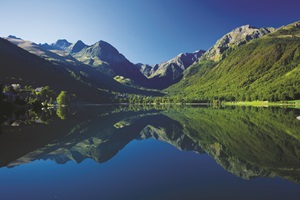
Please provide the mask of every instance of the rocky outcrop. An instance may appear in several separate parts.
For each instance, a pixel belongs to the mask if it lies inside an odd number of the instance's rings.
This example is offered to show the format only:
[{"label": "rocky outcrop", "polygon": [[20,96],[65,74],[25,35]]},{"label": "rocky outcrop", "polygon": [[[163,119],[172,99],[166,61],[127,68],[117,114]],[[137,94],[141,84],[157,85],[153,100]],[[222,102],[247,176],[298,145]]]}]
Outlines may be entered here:
[{"label": "rocky outcrop", "polygon": [[71,43],[64,39],[60,39],[56,42],[51,44],[50,45],[46,43],[42,44],[40,44],[38,45],[46,50],[65,50],[73,43]]},{"label": "rocky outcrop", "polygon": [[249,25],[245,25],[240,27],[239,27],[228,33],[218,40],[215,45],[208,50],[203,56],[202,59],[206,59],[216,61],[223,59],[223,54],[227,49],[236,47],[246,43],[254,39],[256,39],[273,32],[276,30],[273,28],[257,28]]},{"label": "rocky outcrop", "polygon": [[152,66],[151,66],[147,64],[138,63],[134,65],[140,70],[140,71],[144,76],[149,77],[151,74]]},{"label": "rocky outcrop", "polygon": [[77,42],[69,46],[66,50],[66,52],[71,53],[69,54],[74,54],[79,52],[85,48],[87,47],[89,47],[80,40],[77,41]]},{"label": "rocky outcrop", "polygon": [[182,53],[178,55],[172,59],[168,61],[157,64],[151,67],[151,66],[144,64],[136,64],[136,66],[144,76],[146,76],[150,81],[153,87],[160,89],[166,88],[167,87],[175,83],[180,80],[182,76],[184,71],[194,63],[196,63],[201,57],[205,52],[204,50],[199,50],[193,53]]},{"label": "rocky outcrop", "polygon": [[185,70],[191,65],[199,59],[203,55],[205,51],[201,50],[200,50],[193,53],[186,53],[184,54],[182,53],[177,56],[169,61],[154,65],[151,70],[149,78],[158,77],[162,77],[166,76],[167,77],[171,80],[176,80],[182,73]]},{"label": "rocky outcrop", "polygon": [[71,43],[64,39],[61,39],[56,42],[57,43],[52,44],[53,47],[60,50],[65,50],[73,43]]}]

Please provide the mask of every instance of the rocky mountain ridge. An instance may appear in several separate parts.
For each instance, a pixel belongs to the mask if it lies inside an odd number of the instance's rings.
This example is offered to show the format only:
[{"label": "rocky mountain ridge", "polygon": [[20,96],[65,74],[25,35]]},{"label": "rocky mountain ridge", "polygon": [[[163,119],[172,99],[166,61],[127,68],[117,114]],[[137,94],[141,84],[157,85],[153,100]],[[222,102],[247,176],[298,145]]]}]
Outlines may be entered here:
[{"label": "rocky mountain ridge", "polygon": [[55,50],[59,52],[63,52],[80,62],[96,68],[97,70],[110,77],[121,76],[125,78],[129,78],[142,86],[161,89],[169,86],[179,80],[186,69],[194,63],[198,61],[200,57],[204,54],[205,50],[199,50],[192,53],[182,53],[168,61],[151,66],[146,64],[139,63],[135,65],[132,63],[114,47],[108,43],[101,40],[92,45],[87,45],[80,40],[72,44],[66,40],[62,39],[50,45],[46,44],[40,44],[41,47],[50,50]]},{"label": "rocky mountain ridge", "polygon": [[226,34],[217,41],[215,45],[214,45],[204,54],[202,59],[206,59],[215,61],[216,62],[224,58],[225,57],[223,53],[230,48],[234,48],[242,45],[254,39],[260,38],[265,35],[266,35],[275,31],[275,29],[271,27],[269,28],[257,28],[253,26],[249,25],[244,25],[233,30]]},{"label": "rocky mountain ridge", "polygon": [[145,64],[138,63],[136,66],[144,76],[148,78],[154,85],[155,83],[157,88],[162,89],[167,87],[175,83],[180,80],[182,76],[184,71],[190,66],[193,64],[198,62],[198,61],[205,52],[204,50],[198,50],[193,53],[181,53],[175,57],[165,62],[159,63],[161,64],[156,64],[152,66]]},{"label": "rocky mountain ridge", "polygon": [[72,43],[69,42],[65,39],[61,39],[57,40],[57,42],[50,44],[50,45],[46,43],[42,44],[40,44],[38,45],[45,49],[50,50],[66,50]]}]

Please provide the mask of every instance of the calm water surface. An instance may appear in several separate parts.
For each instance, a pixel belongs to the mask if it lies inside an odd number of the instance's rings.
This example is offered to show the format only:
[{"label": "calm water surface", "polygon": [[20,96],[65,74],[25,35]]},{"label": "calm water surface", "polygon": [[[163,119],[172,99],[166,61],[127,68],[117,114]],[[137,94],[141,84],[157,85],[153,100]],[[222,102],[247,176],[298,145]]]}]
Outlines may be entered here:
[{"label": "calm water surface", "polygon": [[121,199],[269,199],[299,199],[300,193],[300,121],[296,119],[300,114],[299,110],[276,108],[233,108],[219,109],[194,107],[161,108],[137,107],[95,107],[82,107],[55,111],[25,112],[3,115],[0,131],[0,195],[1,199]]}]

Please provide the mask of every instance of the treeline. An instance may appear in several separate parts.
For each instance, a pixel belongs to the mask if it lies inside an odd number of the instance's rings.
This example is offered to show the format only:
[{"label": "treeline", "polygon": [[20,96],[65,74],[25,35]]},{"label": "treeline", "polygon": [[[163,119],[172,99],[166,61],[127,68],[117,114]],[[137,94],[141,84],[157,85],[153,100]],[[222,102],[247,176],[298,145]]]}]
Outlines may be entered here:
[{"label": "treeline", "polygon": [[74,101],[75,97],[74,95],[69,95],[66,91],[62,91],[58,94],[48,86],[34,88],[30,85],[23,86],[19,84],[4,85],[0,84],[0,104],[13,105],[27,107],[37,108],[53,106],[68,105],[69,103]]},{"label": "treeline", "polygon": [[241,90],[240,92],[236,91],[228,92],[225,94],[221,92],[217,91],[209,91],[201,93],[202,92],[192,92],[188,94],[180,94],[176,96],[172,96],[171,98],[176,99],[180,99],[180,96],[187,96],[184,98],[186,103],[187,102],[192,102],[211,101],[216,100],[229,102],[242,101],[268,101],[272,102],[283,101],[295,100],[300,99],[300,87],[281,87],[273,91],[266,91],[262,89],[263,90],[253,92],[245,91]]},{"label": "treeline", "polygon": [[128,94],[127,96],[116,98],[115,99],[113,103],[119,104],[120,103],[144,105],[170,105],[175,104],[179,105],[194,104],[204,104],[212,106],[220,106],[224,105],[228,103],[247,102],[271,102],[285,104],[293,104],[294,101],[289,101],[292,99],[284,100],[275,100],[275,98],[270,99],[266,98],[267,99],[261,98],[264,100],[260,100],[260,96],[255,96],[255,98],[252,98],[246,95],[242,94],[237,95],[236,97],[232,95],[226,96],[218,96],[216,95],[212,97],[206,96],[187,96],[183,97],[179,96],[169,96],[159,97],[145,96]]},{"label": "treeline", "polygon": [[175,96],[170,97],[170,96],[159,97],[147,96],[137,95],[127,94],[126,96],[120,97],[115,99],[115,103],[124,103],[143,104],[176,104],[195,103],[209,103],[213,101],[214,100],[203,100],[199,99]]}]

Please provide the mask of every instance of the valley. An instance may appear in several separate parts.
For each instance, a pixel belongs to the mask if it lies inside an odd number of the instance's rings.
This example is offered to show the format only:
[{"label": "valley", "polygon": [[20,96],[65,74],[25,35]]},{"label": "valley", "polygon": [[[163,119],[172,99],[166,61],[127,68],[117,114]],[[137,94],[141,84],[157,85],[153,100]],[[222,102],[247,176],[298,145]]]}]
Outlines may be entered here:
[{"label": "valley", "polygon": [[13,36],[9,36],[0,40],[1,72],[0,78],[2,85],[16,84],[29,85],[36,87],[43,87],[48,86],[56,92],[67,91],[80,102],[95,103],[193,103],[219,101],[267,101],[271,102],[295,100],[300,98],[299,82],[300,42],[299,38],[300,30],[299,21],[279,28],[257,28],[249,25],[241,26],[226,34],[221,38],[208,51],[198,50],[193,53],[182,53],[167,61],[152,66],[140,63],[134,64],[130,61],[114,47],[108,43],[101,40],[92,45],[88,45],[80,40],[74,43],[61,39],[51,44],[38,44]]}]

